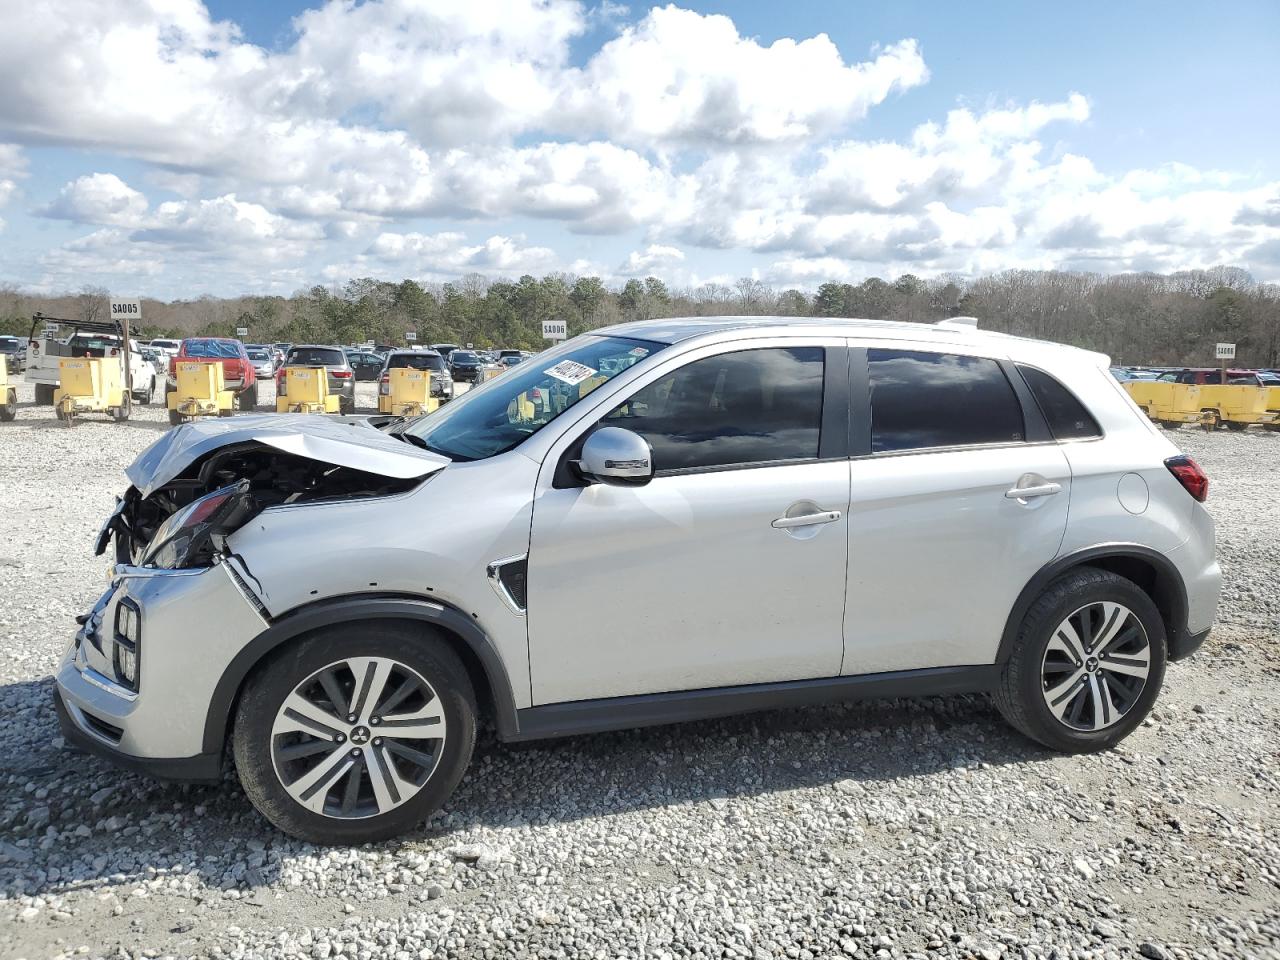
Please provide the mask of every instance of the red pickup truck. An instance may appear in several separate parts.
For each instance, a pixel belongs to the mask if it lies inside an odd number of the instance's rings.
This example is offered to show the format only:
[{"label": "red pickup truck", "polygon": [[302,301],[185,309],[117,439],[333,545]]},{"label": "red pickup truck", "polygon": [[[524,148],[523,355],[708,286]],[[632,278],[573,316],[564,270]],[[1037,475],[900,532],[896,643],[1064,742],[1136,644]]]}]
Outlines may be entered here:
[{"label": "red pickup truck", "polygon": [[237,405],[241,411],[252,411],[256,408],[258,397],[256,373],[242,341],[227,338],[200,337],[183,339],[176,355],[170,358],[166,396],[176,388],[176,364],[179,360],[222,364],[225,387],[237,392]]}]

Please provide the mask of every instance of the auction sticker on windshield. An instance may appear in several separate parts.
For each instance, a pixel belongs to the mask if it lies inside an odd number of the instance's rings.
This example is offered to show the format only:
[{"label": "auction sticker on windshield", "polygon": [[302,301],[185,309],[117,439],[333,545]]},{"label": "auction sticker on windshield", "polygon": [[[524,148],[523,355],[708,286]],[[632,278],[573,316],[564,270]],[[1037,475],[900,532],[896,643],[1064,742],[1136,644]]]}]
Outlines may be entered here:
[{"label": "auction sticker on windshield", "polygon": [[572,360],[565,360],[543,371],[548,375],[569,385],[577,385],[593,376],[597,371],[590,367]]}]

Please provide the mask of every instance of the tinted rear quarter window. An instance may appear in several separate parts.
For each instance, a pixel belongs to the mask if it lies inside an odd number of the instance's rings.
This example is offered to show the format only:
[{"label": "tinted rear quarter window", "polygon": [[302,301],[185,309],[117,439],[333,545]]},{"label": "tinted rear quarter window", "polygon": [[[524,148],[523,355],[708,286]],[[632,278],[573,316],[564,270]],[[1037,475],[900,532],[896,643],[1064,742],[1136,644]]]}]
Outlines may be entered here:
[{"label": "tinted rear quarter window", "polygon": [[1033,367],[1019,365],[1018,369],[1031,391],[1047,422],[1051,432],[1056,440],[1093,438],[1101,436],[1102,432],[1097,422],[1077,397],[1052,375]]},{"label": "tinted rear quarter window", "polygon": [[998,362],[991,359],[940,353],[870,348],[868,352],[872,414],[872,449],[874,453],[969,445],[1021,442],[1025,437],[1023,417],[1018,399]]}]

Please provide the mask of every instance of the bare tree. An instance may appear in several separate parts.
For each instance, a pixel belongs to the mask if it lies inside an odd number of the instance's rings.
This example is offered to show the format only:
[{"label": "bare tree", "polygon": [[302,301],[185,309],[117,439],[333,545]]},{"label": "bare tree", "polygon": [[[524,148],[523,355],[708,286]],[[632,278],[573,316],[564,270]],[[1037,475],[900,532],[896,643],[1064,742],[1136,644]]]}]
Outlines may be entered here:
[{"label": "bare tree", "polygon": [[106,317],[110,295],[110,291],[101,286],[85,285],[76,298],[77,319],[83,322],[102,322]]}]

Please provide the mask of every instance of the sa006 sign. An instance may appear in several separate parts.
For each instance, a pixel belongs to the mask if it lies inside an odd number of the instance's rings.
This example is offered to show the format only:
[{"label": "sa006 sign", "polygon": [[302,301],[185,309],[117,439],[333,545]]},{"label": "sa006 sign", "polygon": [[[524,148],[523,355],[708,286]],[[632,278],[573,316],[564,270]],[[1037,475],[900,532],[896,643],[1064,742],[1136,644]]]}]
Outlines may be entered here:
[{"label": "sa006 sign", "polygon": [[1236,355],[1236,343],[1216,343],[1215,359],[1234,359]]},{"label": "sa006 sign", "polygon": [[140,300],[136,299],[114,299],[110,300],[110,315],[113,320],[124,320],[135,321],[139,320],[141,315]]},{"label": "sa006 sign", "polygon": [[553,340],[563,340],[567,338],[567,323],[564,321],[542,321],[542,334],[544,339]]}]

